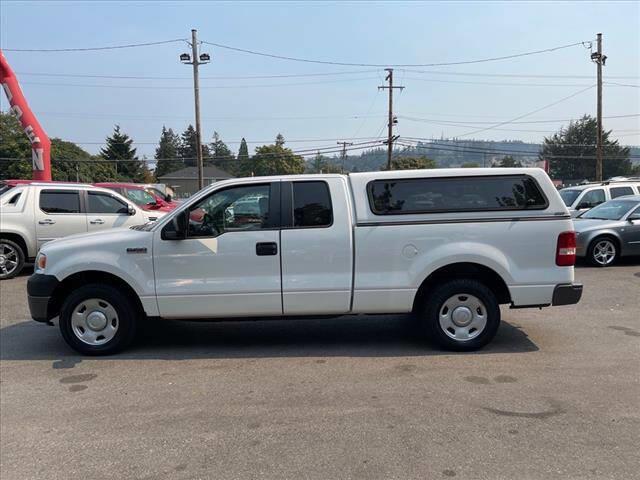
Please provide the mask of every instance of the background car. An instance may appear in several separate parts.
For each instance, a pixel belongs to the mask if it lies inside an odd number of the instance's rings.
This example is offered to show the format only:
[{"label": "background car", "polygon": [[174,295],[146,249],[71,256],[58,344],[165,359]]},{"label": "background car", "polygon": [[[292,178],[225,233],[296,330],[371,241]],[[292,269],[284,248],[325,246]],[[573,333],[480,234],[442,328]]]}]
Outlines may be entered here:
[{"label": "background car", "polygon": [[[144,210],[148,212],[159,212],[159,216],[171,211],[177,207],[178,203],[171,200],[170,196],[168,197],[154,187],[130,183],[104,182],[95,184],[96,186],[113,190],[127,198]],[[152,221],[158,218],[150,218]]]},{"label": "background car", "polygon": [[596,266],[605,267],[611,265],[622,256],[640,255],[640,195],[633,195],[618,198],[601,204],[582,214],[574,220],[574,225],[577,236],[577,257],[586,257],[589,262]]},{"label": "background car", "polygon": [[577,217],[580,213],[610,200],[623,196],[640,194],[640,181],[633,179],[625,179],[623,180],[611,180],[600,183],[593,183],[571,187],[561,189],[559,193],[565,204],[567,206],[572,217]]}]

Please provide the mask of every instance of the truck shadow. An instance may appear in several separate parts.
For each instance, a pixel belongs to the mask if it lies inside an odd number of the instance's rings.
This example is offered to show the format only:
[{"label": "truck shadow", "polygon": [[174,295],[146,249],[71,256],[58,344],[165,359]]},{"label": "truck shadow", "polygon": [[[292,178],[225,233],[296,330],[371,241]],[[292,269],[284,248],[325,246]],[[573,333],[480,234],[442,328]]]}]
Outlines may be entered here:
[{"label": "truck shadow", "polygon": [[[373,357],[451,355],[462,354],[439,350],[422,339],[415,327],[406,316],[353,316],[325,319],[251,321],[244,322],[232,321],[209,323],[159,320],[146,326],[139,338],[126,352],[102,359],[148,359],[169,360],[239,358],[302,357]],[[85,357],[75,354],[64,342],[58,329],[26,320],[0,329],[0,360],[54,360],[54,368],[71,368]],[[490,345],[472,355],[533,352],[539,349],[519,327],[503,321],[496,337]]]}]

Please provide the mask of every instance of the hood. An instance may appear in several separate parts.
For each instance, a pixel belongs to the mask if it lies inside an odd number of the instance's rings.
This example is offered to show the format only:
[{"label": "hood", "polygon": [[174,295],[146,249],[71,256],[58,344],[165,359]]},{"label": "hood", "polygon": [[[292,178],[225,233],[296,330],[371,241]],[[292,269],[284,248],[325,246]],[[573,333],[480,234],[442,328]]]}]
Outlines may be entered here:
[{"label": "hood", "polygon": [[55,253],[62,251],[70,253],[82,250],[104,247],[110,244],[117,244],[124,243],[130,246],[135,246],[139,243],[146,243],[150,241],[154,232],[148,231],[132,230],[128,228],[116,228],[112,229],[72,235],[62,238],[50,241],[43,245],[41,251],[46,254]]},{"label": "hood", "polygon": [[616,227],[623,222],[619,220],[607,220],[591,219],[587,219],[575,218],[574,221],[574,227],[576,232],[581,233],[587,231],[599,229],[604,229]]}]

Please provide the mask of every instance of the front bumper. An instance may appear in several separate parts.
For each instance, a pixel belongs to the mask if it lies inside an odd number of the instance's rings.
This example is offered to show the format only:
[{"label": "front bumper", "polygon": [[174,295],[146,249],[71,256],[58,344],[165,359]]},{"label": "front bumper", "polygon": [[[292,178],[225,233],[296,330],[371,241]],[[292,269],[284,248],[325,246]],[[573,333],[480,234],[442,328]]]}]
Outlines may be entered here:
[{"label": "front bumper", "polygon": [[555,286],[552,299],[552,305],[555,306],[577,304],[581,298],[583,289],[583,284],[561,284]]},{"label": "front bumper", "polygon": [[35,321],[42,322],[48,322],[50,319],[48,313],[49,302],[53,293],[59,282],[56,276],[40,274],[33,274],[29,279],[27,283],[28,304],[31,316]]}]

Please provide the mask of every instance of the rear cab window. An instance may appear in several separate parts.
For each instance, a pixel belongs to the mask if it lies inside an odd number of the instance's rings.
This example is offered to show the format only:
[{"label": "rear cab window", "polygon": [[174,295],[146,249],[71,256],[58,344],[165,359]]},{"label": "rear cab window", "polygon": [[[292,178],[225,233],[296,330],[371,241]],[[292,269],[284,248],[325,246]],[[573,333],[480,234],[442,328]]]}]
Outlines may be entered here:
[{"label": "rear cab window", "polygon": [[39,198],[40,209],[47,214],[75,214],[80,213],[80,196],[78,191],[70,190],[41,190]]},{"label": "rear cab window", "polygon": [[333,216],[330,192],[327,183],[323,181],[300,181],[298,182],[293,182],[293,228],[330,227],[333,222]]},{"label": "rear cab window", "polygon": [[430,213],[488,211],[531,210],[540,210],[548,208],[548,202],[537,182],[527,175],[441,177],[373,180],[367,186],[369,205],[375,215],[392,215]]}]

